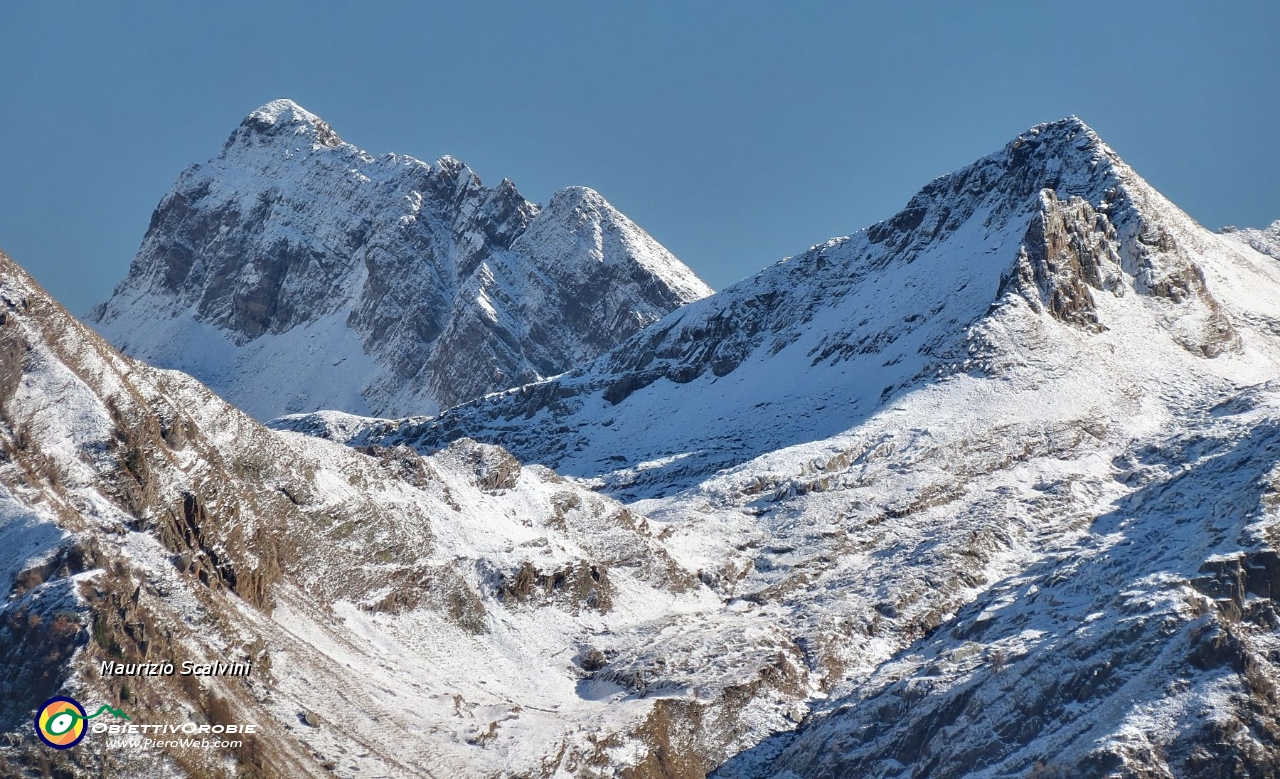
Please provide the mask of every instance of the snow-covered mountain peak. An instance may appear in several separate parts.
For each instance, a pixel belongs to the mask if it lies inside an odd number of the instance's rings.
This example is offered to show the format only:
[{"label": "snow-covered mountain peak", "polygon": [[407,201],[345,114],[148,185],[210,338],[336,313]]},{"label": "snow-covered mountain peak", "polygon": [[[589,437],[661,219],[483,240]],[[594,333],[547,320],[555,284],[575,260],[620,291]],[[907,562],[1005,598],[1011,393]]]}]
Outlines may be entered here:
[{"label": "snow-covered mountain peak", "polygon": [[589,187],[581,186],[569,186],[554,192],[548,205],[549,209],[557,211],[567,211],[608,209],[612,210],[610,204],[597,192]]},{"label": "snow-covered mountain peak", "polygon": [[285,98],[280,98],[268,102],[257,108],[249,114],[243,124],[249,126],[258,126],[263,129],[268,127],[301,123],[309,124],[313,126],[325,124],[323,120],[291,99]]},{"label": "snow-covered mountain peak", "polygon": [[491,189],[464,163],[446,155],[433,164],[395,153],[375,157],[340,139],[327,123],[289,100],[276,100],[249,114],[218,157],[187,169],[159,205],[126,280],[89,317],[112,342],[130,355],[189,372],[259,419],[326,408],[361,414],[428,413],[500,389],[563,372],[596,356],[679,306],[711,293],[677,258],[593,191],[559,193],[545,213],[506,180]]},{"label": "snow-covered mountain peak", "polygon": [[[609,276],[621,284],[633,271],[641,277],[651,276],[662,281],[660,286],[640,290],[640,294],[652,302],[654,312],[666,305],[663,301],[672,290],[682,299],[690,301],[711,295],[712,290],[687,267],[597,192],[587,187],[567,187],[554,193],[547,207],[530,225],[529,231],[517,241],[517,248],[527,247],[532,258],[546,269],[568,270],[587,281]],[[566,268],[563,258],[574,258],[582,263],[576,268]]]},{"label": "snow-covered mountain peak", "polygon": [[1075,115],[1070,115],[1061,119],[1036,125],[1026,131],[1022,136],[1043,136],[1047,138],[1064,138],[1071,140],[1078,138],[1087,139],[1095,143],[1102,143],[1101,138],[1092,128],[1079,117]]},{"label": "snow-covered mountain peak", "polygon": [[295,145],[300,143],[330,148],[343,144],[342,140],[327,122],[289,99],[277,99],[267,103],[250,113],[231,135],[224,147],[224,156],[238,146],[260,145],[275,142]]},{"label": "snow-covered mountain peak", "polygon": [[1056,121],[1039,124],[1022,133],[1008,144],[1007,150],[1018,150],[1029,144],[1033,147],[1041,147],[1054,153],[1062,160],[1100,160],[1107,158],[1118,161],[1118,158],[1093,129],[1077,116],[1073,115]]},{"label": "snow-covered mountain peak", "polygon": [[[449,155],[444,155],[437,159],[432,167],[443,179],[452,179],[461,188],[472,187],[484,187],[481,179],[470,167],[460,160]],[[496,191],[516,191],[515,185],[507,179],[503,179]],[[389,155],[389,157],[395,159],[398,155]],[[400,159],[413,159],[407,157],[403,157]]]},{"label": "snow-covered mountain peak", "polygon": [[570,230],[577,231],[590,227],[613,231],[617,230],[636,231],[638,227],[607,201],[601,194],[590,188],[581,186],[562,188],[553,194],[546,208],[548,219],[552,219],[561,223]]}]

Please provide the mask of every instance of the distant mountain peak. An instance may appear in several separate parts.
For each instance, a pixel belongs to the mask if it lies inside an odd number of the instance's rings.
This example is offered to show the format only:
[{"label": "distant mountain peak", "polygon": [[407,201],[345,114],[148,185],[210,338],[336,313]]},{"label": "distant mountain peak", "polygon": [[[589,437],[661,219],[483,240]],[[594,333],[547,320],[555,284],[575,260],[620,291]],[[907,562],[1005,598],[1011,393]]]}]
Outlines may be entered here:
[{"label": "distant mountain peak", "polygon": [[1024,134],[1031,135],[1064,133],[1068,135],[1079,134],[1085,135],[1095,140],[1101,140],[1096,132],[1078,116],[1070,115],[1061,119],[1041,123],[1032,127]]},{"label": "distant mountain peak", "polygon": [[1122,164],[1120,159],[1093,129],[1077,117],[1071,116],[1052,122],[1039,124],[1020,134],[1007,144],[1002,151],[993,156],[1003,158],[1005,169],[1011,172],[1023,167],[1032,167],[1050,175],[1041,188],[1056,188],[1053,173],[1060,171],[1062,178],[1057,182],[1058,186],[1083,179],[1097,180],[1116,175],[1116,164]]},{"label": "distant mountain peak", "polygon": [[290,125],[300,123],[304,123],[312,125],[324,124],[323,120],[294,101],[287,98],[283,98],[270,101],[251,112],[245,120],[245,124],[263,124],[271,126]]},{"label": "distant mountain peak", "polygon": [[263,143],[278,140],[295,143],[300,140],[323,147],[332,148],[341,145],[343,141],[327,122],[290,99],[277,99],[262,105],[247,116],[232,134],[224,147],[224,153],[239,144]]},{"label": "distant mountain peak", "polygon": [[581,186],[569,186],[554,192],[547,208],[556,209],[566,209],[611,207],[605,199],[597,192],[589,187]]},{"label": "distant mountain peak", "polygon": [[[438,169],[448,175],[460,178],[474,179],[477,183],[481,182],[479,178],[470,167],[460,160],[450,155],[443,155],[437,159],[434,165]],[[514,183],[510,187],[514,189]]]},{"label": "distant mountain peak", "polygon": [[214,160],[187,169],[160,203],[126,280],[89,317],[120,349],[162,366],[187,370],[258,418],[329,408],[355,413],[396,414],[431,412],[491,392],[565,371],[599,355],[641,327],[712,291],[674,256],[592,190],[572,187],[557,193],[546,212],[523,197],[509,180],[489,189],[467,165],[447,154],[431,164],[403,155],[373,156],[342,140],[327,123],[291,100],[275,100],[249,113]]},{"label": "distant mountain peak", "polygon": [[1096,151],[1103,153],[1109,150],[1098,133],[1077,116],[1072,115],[1055,121],[1038,124],[1019,134],[1008,146],[1015,149],[1028,142],[1034,141],[1052,146],[1067,147],[1075,151]]}]

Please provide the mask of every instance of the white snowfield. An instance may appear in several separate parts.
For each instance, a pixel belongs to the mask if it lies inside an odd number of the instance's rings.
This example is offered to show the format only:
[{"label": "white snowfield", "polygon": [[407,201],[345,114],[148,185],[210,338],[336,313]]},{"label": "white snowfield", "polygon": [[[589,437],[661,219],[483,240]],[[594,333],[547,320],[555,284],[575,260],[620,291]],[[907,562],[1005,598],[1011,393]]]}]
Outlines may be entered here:
[{"label": "white snowfield", "polygon": [[488,189],[468,167],[447,156],[432,164],[394,153],[377,157],[341,140],[325,122],[289,100],[275,100],[250,113],[215,159],[186,169],[159,205],[128,276],[88,318],[102,334],[129,356],[190,373],[242,409],[261,419],[318,408],[382,414],[428,413],[493,390],[553,375],[588,361],[671,310],[712,292],[688,268],[595,192],[582,186],[562,189],[544,209],[522,198],[510,180]]},{"label": "white snowfield", "polygon": [[[212,687],[272,728],[260,751],[287,775],[475,777],[939,777],[1272,775],[1280,771],[1280,613],[1280,472],[1280,265],[1241,240],[1207,232],[1147,185],[1078,119],[1034,127],[996,154],[930,184],[894,219],[819,246],[655,322],[583,368],[421,418],[388,422],[335,411],[284,418],[268,431],[188,378],[122,358],[54,305],[12,264],[2,266],[0,356],[23,354],[18,384],[0,374],[6,452],[0,532],[13,549],[0,562],[12,582],[94,539],[92,559],[18,588],[0,616],[70,608],[87,625],[116,591],[190,652],[254,657],[261,674]],[[96,700],[118,694],[89,671],[103,641],[78,649],[63,687]],[[156,717],[203,717],[204,698],[185,692],[153,705]],[[133,768],[140,777],[191,771],[174,763]],[[216,765],[234,774],[251,758],[233,753]],[[127,654],[137,643],[123,628],[111,638]]]}]

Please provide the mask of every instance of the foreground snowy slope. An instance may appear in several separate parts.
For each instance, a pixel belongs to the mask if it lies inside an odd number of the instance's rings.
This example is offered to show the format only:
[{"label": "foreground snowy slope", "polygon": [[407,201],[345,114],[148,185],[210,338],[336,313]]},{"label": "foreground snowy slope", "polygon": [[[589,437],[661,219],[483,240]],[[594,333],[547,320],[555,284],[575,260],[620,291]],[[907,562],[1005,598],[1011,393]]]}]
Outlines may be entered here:
[{"label": "foreground snowy slope", "polygon": [[130,356],[190,373],[259,419],[324,408],[382,414],[430,413],[491,391],[557,374],[586,362],[675,308],[711,293],[695,275],[647,234],[588,188],[557,191],[545,209],[525,200],[508,180],[487,189],[467,166],[446,156],[433,165],[392,153],[376,158],[341,140],[325,122],[288,100],[276,100],[249,114],[213,161],[188,168],[158,206],[128,277],[89,317],[102,334]]},{"label": "foreground snowy slope", "polygon": [[[7,258],[0,254],[0,623],[0,774],[39,776],[50,761],[71,776],[378,776],[609,775],[647,763],[669,738],[658,701],[592,676],[606,661],[595,639],[637,629],[660,631],[673,620],[721,610],[721,599],[671,557],[647,519],[538,467],[524,468],[501,449],[463,441],[425,460],[408,450],[353,450],[304,436],[268,431],[183,374],[154,369],[120,355],[68,315]],[[36,742],[30,727],[32,710],[53,693],[121,707],[139,724],[257,724],[260,732],[240,749],[110,749],[103,740],[56,755]],[[253,662],[254,672],[245,678],[99,677],[99,663]],[[764,708],[763,718],[775,717],[777,685],[759,683],[755,691],[731,696],[735,712]],[[707,679],[706,703],[725,699],[726,680]]]},{"label": "foreground snowy slope", "polygon": [[[823,777],[1100,776],[1263,777],[1280,774],[1280,516],[1280,385],[1257,386],[1201,413],[1185,430],[1119,456],[1110,466],[1125,491],[1076,538],[1054,546],[1024,568],[998,580],[938,629],[876,669],[850,693],[829,701],[780,755],[775,749],[741,755],[723,771],[725,776]],[[1088,479],[1044,480],[1033,489],[1062,495],[1088,488]]]}]

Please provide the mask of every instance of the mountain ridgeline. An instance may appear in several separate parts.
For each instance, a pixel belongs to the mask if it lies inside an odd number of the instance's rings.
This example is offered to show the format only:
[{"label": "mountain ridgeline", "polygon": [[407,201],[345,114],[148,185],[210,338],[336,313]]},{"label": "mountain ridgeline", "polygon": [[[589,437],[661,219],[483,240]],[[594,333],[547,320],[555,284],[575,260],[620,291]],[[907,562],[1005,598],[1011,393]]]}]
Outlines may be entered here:
[{"label": "mountain ridgeline", "polygon": [[509,180],[489,189],[464,164],[446,156],[433,165],[402,155],[373,156],[341,140],[327,123],[288,100],[276,100],[252,112],[233,133],[215,160],[188,168],[158,206],[127,278],[88,319],[123,352],[158,365],[187,371],[259,419],[321,408],[386,415],[428,413],[497,390],[564,372],[597,356],[657,318],[711,292],[689,269],[596,193],[581,186],[558,191],[544,209],[524,199]]},{"label": "mountain ridgeline", "polygon": [[1280,260],[1280,220],[1276,220],[1268,227],[1263,229],[1226,227],[1220,232],[1242,242],[1258,251]]},{"label": "mountain ridgeline", "polygon": [[[407,443],[427,452],[461,436],[502,443],[520,457],[592,479],[628,498],[658,495],[696,483],[717,470],[788,445],[824,438],[850,428],[911,386],[953,373],[997,373],[1003,361],[1031,359],[1025,348],[998,348],[991,326],[1000,310],[1016,305],[1039,311],[1079,333],[1107,330],[1107,299],[1123,300],[1123,319],[1139,318],[1203,360],[1240,350],[1239,337],[1206,284],[1195,256],[1217,240],[1148,186],[1084,123],[1074,118],[1032,128],[997,153],[929,184],[894,218],[815,247],[666,317],[592,363],[562,376],[464,405],[435,417],[344,428],[343,436],[364,442]],[[281,420],[281,426],[320,430],[320,419]]]},{"label": "mountain ridgeline", "polygon": [[[1208,232],[1157,192],[1078,118],[1035,126],[993,154],[928,184],[892,219],[814,246],[715,295],[590,190],[564,190],[541,210],[504,185],[486,190],[459,162],[367,157],[297,105],[278,100],[251,115],[210,165],[189,169],[161,205],[128,279],[93,318],[124,351],[195,371],[260,419],[286,409],[330,408],[259,423],[190,377],[124,356],[67,314],[9,259],[0,255],[0,594],[0,774],[19,776],[361,776],[679,779],[934,779],[1086,776],[1214,779],[1280,776],[1280,274],[1268,231]],[[30,733],[33,709],[51,693],[115,705],[145,723],[254,722],[259,734],[237,749],[113,751],[101,740],[52,756]],[[253,662],[249,677],[131,680],[100,676],[100,662],[158,659]]]}]

